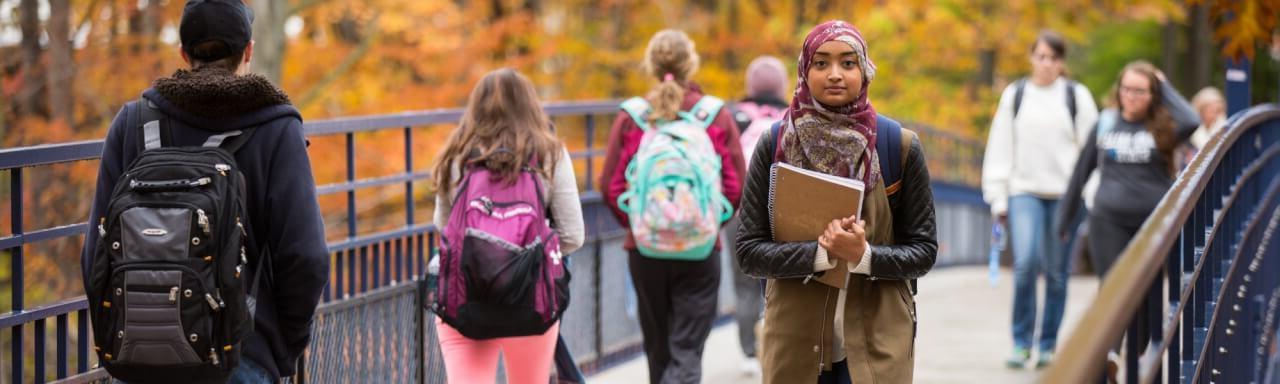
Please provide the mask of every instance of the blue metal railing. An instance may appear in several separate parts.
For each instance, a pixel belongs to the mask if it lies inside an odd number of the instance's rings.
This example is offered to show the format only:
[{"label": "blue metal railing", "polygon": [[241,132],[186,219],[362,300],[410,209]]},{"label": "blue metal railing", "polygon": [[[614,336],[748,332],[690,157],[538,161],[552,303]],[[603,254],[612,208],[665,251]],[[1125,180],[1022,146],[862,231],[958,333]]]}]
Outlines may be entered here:
[{"label": "blue metal railing", "polygon": [[1077,333],[1067,342],[1060,359],[1045,376],[1049,381],[1069,383],[1095,381],[1102,373],[1106,353],[1124,337],[1122,382],[1249,383],[1263,379],[1275,363],[1276,304],[1280,301],[1280,241],[1274,235],[1280,220],[1280,107],[1264,104],[1241,113],[1196,156],[1118,260],[1104,281],[1098,299],[1077,328],[1095,331]]},{"label": "blue metal railing", "polygon": [[[318,317],[334,317],[336,324],[343,324],[345,314],[351,311],[357,297],[361,302],[396,301],[396,295],[413,295],[414,290],[401,283],[416,282],[424,275],[427,258],[434,252],[435,226],[415,222],[416,200],[422,180],[430,180],[431,172],[415,167],[414,130],[424,127],[455,124],[461,115],[461,109],[451,109],[324,120],[304,124],[308,137],[343,135],[345,142],[345,176],[343,181],[316,187],[319,195],[345,194],[347,219],[346,238],[329,244],[332,273]],[[24,246],[83,234],[88,227],[84,222],[31,230],[23,228],[24,199],[23,172],[54,164],[97,159],[102,151],[102,140],[0,149],[0,170],[9,172],[11,235],[0,236],[0,251],[8,251],[11,257],[12,312],[0,314],[0,330],[8,330],[12,342],[6,365],[10,370],[8,380],[15,383],[67,379],[75,383],[105,378],[103,371],[90,369],[97,360],[90,351],[87,305],[82,296],[35,308],[24,307]],[[604,154],[597,144],[597,116],[611,118],[617,111],[616,101],[550,103],[545,110],[558,123],[560,135],[580,131],[585,138],[585,149],[571,153],[574,160],[585,164],[582,199],[587,220],[588,244],[595,244],[582,250],[600,259],[602,243],[622,233],[604,208],[595,184],[597,158]],[[948,201],[974,206],[976,177],[980,174],[981,143],[920,125],[907,124],[918,132],[926,147],[939,149],[928,152],[937,189],[948,191],[938,197],[939,205]],[[361,178],[356,174],[356,141],[363,132],[401,130],[405,152],[403,173]],[[390,230],[359,234],[357,223],[357,191],[397,185],[404,186],[404,226]],[[580,267],[589,273],[593,302],[593,313],[589,320],[594,328],[587,367],[599,367],[612,358],[638,351],[631,347],[610,352],[604,342],[607,337],[602,312],[605,299],[601,296],[602,274],[621,273],[603,268],[602,263],[583,260]],[[422,345],[433,336],[426,334],[428,315],[416,310],[417,346],[417,377],[427,380],[430,355]],[[54,375],[46,375],[47,331],[49,321],[54,321]],[[307,368],[305,359],[301,372],[332,372]],[[561,119],[580,119],[582,125]],[[30,346],[25,340],[28,334],[34,339]],[[74,371],[68,364],[72,357],[75,362]],[[33,372],[27,374],[28,363]]]}]

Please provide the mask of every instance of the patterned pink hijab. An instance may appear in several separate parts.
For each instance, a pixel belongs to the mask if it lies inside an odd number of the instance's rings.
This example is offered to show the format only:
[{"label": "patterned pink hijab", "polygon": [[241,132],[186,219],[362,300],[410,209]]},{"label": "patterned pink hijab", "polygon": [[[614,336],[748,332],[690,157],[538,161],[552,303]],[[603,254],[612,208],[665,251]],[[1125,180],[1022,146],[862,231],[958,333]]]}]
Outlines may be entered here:
[{"label": "patterned pink hijab", "polygon": [[[784,119],[787,125],[782,144],[783,152],[780,161],[828,174],[862,180],[870,189],[880,179],[880,172],[877,154],[875,148],[877,115],[868,98],[869,85],[875,74],[875,66],[868,56],[865,41],[858,30],[848,23],[836,20],[822,23],[811,30],[804,41],[802,54],[799,59],[799,81],[791,104]],[[807,84],[809,70],[819,46],[830,41],[845,42],[855,50],[863,75],[863,82],[860,94],[851,104],[835,107],[823,105],[814,99]]]}]

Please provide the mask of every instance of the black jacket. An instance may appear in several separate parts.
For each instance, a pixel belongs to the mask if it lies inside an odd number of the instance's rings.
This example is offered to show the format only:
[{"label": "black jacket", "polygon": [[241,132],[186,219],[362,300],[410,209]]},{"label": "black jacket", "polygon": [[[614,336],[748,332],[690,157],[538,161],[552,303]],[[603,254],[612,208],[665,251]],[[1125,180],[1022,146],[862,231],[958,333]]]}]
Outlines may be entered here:
[{"label": "black jacket", "polygon": [[[234,156],[245,177],[250,255],[270,254],[270,264],[264,269],[258,292],[254,332],[245,341],[245,355],[278,377],[294,375],[297,360],[309,342],[312,319],[322,291],[328,280],[329,257],[300,115],[286,95],[260,75],[234,76],[224,70],[210,68],[194,71],[180,70],[173,77],[159,79],[142,97],[153,102],[167,118],[172,134],[172,144],[183,146],[200,146],[211,134],[249,127],[257,127],[251,138]],[[135,101],[126,105],[115,118],[108,132],[103,151],[90,221],[94,222],[105,211],[111,192],[124,169],[140,154],[140,105]],[[92,228],[87,232],[81,266],[89,266],[99,236]]]},{"label": "black jacket", "polygon": [[[871,277],[876,278],[902,280],[916,279],[927,273],[935,263],[937,250],[935,216],[931,186],[922,146],[918,140],[913,139],[902,174],[902,188],[889,198],[894,224],[893,233],[896,245],[872,245]],[[803,277],[813,274],[818,241],[780,243],[774,242],[769,224],[768,200],[770,179],[772,133],[766,133],[757,145],[748,172],[740,207],[741,228],[737,237],[737,250],[741,270],[748,275],[764,278],[782,278]]]}]

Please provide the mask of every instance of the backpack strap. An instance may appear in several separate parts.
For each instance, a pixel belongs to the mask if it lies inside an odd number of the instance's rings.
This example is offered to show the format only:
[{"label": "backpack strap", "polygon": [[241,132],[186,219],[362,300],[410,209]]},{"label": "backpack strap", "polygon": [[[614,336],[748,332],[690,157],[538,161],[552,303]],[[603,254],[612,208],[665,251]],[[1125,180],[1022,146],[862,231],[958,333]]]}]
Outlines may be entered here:
[{"label": "backpack strap", "polygon": [[640,97],[633,97],[620,104],[620,108],[629,115],[636,124],[643,130],[647,131],[651,129],[648,119],[648,115],[652,108],[648,101]]},{"label": "backpack strap", "polygon": [[1073,125],[1073,132],[1074,130],[1074,124],[1076,120],[1077,110],[1075,98],[1075,92],[1076,82],[1068,79],[1066,82],[1066,101],[1068,109]]},{"label": "backpack strap", "polygon": [[894,195],[901,187],[902,174],[906,164],[907,158],[905,154],[909,153],[911,142],[915,136],[914,132],[904,128],[896,121],[882,115],[877,115],[877,147],[879,163],[887,195]]},{"label": "backpack strap", "polygon": [[1096,127],[1096,135],[1099,140],[1111,130],[1113,129],[1120,117],[1117,109],[1107,109],[1100,112]]},{"label": "backpack strap", "polygon": [[236,153],[239,149],[245,145],[252,136],[256,129],[255,127],[251,127],[243,129],[230,131],[210,136],[202,146],[212,148],[221,147],[231,153]]},{"label": "backpack strap", "polygon": [[141,147],[143,151],[161,148],[166,146],[170,146],[172,142],[170,126],[167,118],[152,101],[142,98],[137,101],[141,124],[139,127],[142,131],[141,140]]},{"label": "backpack strap", "polygon": [[[1075,89],[1077,82],[1066,78],[1066,104],[1072,121],[1074,124],[1077,113],[1077,108],[1075,98]],[[1016,118],[1019,112],[1027,81],[1027,78],[1020,78],[1015,84],[1015,89],[1013,109],[1013,117]]]},{"label": "backpack strap", "polygon": [[776,162],[782,153],[781,142],[782,136],[785,131],[785,126],[784,121],[777,121],[771,127],[770,132],[771,136],[769,141],[770,145],[769,147],[772,154],[772,162]]},{"label": "backpack strap", "polygon": [[1021,103],[1027,82],[1027,78],[1021,78],[1015,82],[1015,91],[1013,103],[1013,117],[1016,119],[1020,109]]},{"label": "backpack strap", "polygon": [[704,129],[709,128],[725,104],[723,100],[714,96],[704,95],[686,114],[682,114],[684,118],[696,124]]}]

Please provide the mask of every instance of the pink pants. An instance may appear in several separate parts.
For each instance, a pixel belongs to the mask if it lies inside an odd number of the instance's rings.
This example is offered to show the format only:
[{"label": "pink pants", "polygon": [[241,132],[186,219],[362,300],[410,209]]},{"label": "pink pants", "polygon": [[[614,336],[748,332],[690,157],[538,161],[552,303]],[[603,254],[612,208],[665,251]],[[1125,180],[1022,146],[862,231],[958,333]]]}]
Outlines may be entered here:
[{"label": "pink pants", "polygon": [[531,383],[544,384],[548,382],[558,333],[558,322],[542,335],[476,340],[468,338],[437,318],[436,324],[441,350],[445,363],[448,383],[463,384],[482,384],[495,382],[499,354],[500,350],[504,357],[507,382],[513,384]]}]

